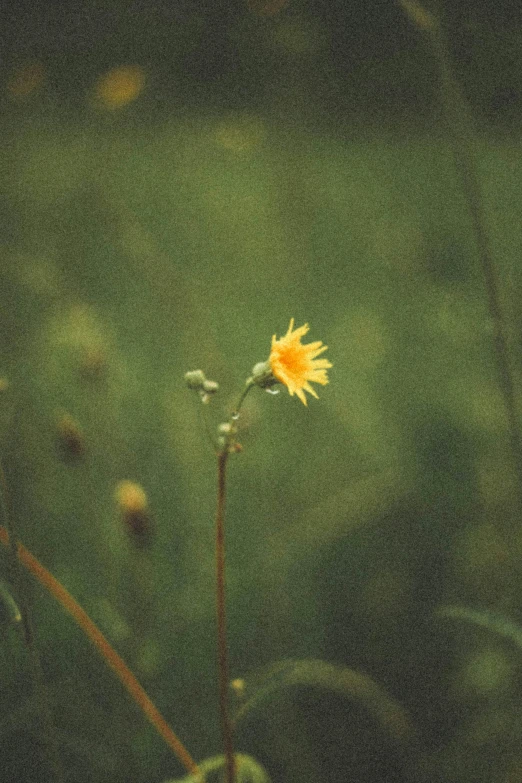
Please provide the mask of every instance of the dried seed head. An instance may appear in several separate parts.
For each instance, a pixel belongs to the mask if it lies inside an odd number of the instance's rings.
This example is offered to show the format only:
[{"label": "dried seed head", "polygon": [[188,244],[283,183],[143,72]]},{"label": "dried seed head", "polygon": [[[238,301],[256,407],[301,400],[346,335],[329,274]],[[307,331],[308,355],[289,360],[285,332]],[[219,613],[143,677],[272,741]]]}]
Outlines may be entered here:
[{"label": "dried seed head", "polygon": [[69,413],[63,413],[58,418],[56,424],[56,429],[57,445],[61,458],[67,462],[78,462],[84,458],[86,450],[86,446],[84,434],[76,420]]},{"label": "dried seed head", "polygon": [[104,351],[101,347],[88,347],[85,350],[80,362],[80,375],[88,381],[97,382],[103,379],[107,373],[107,358]]},{"label": "dried seed head", "polygon": [[144,548],[150,545],[153,533],[153,521],[148,506],[148,501],[146,493],[140,484],[125,479],[117,484],[114,495],[125,530],[128,535],[137,547]]}]

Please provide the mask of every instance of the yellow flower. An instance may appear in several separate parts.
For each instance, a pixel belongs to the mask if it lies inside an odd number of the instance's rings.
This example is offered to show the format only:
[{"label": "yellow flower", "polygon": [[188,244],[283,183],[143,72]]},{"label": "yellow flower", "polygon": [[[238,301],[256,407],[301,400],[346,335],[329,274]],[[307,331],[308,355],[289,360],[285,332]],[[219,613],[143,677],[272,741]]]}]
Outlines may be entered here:
[{"label": "yellow flower", "polygon": [[118,483],[115,490],[115,499],[120,509],[124,513],[133,513],[146,511],[148,505],[147,496],[141,485],[132,481],[126,480]]},{"label": "yellow flower", "polygon": [[290,395],[296,394],[305,406],[307,402],[304,391],[308,392],[317,398],[316,392],[310,385],[309,381],[323,385],[328,384],[327,369],[333,366],[326,358],[318,359],[316,358],[328,348],[319,341],[313,342],[305,345],[301,343],[301,339],[309,330],[308,323],[294,330],[294,320],[292,317],[287,333],[278,340],[273,335],[269,363],[272,374],[277,380],[287,386]]},{"label": "yellow flower", "polygon": [[145,84],[145,71],[138,65],[126,65],[113,68],[99,78],[94,91],[95,101],[102,107],[109,110],[116,110],[121,109],[136,100],[143,91]]}]

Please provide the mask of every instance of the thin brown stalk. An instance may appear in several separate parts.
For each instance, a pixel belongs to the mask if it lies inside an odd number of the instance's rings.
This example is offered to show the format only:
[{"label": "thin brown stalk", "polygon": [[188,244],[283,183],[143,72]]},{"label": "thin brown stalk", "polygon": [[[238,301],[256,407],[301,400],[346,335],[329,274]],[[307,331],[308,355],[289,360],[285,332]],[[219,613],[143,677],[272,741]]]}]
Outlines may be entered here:
[{"label": "thin brown stalk", "polygon": [[219,700],[222,735],[226,765],[226,783],[234,783],[235,773],[232,726],[229,715],[228,703],[229,675],[226,617],[226,605],[225,534],[224,516],[226,491],[226,468],[229,452],[226,447],[218,455],[218,481],[216,523],[216,600],[217,622],[218,664]]},{"label": "thin brown stalk", "polygon": [[[17,547],[18,560],[53,596],[70,615],[98,650],[107,663],[113,670],[137,705],[171,749],[188,772],[203,779],[198,767],[182,743],[173,731],[128,667],[87,614],[66,589],[32,554],[25,546],[18,542]],[[9,533],[4,527],[0,527],[0,543],[9,548]]]}]

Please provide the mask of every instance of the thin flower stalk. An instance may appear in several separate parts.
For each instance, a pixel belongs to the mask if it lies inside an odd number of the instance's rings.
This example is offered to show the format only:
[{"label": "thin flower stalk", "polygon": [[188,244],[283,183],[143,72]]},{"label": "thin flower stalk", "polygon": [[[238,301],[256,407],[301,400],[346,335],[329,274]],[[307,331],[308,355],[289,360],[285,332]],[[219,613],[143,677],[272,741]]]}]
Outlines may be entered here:
[{"label": "thin flower stalk", "polygon": [[[200,775],[199,767],[149,697],[132,672],[84,610],[57,579],[47,570],[25,546],[18,541],[17,548],[18,560],[52,595],[71,616],[97,649],[118,677],[129,694],[147,718],[174,753],[188,772],[194,775]],[[10,539],[7,529],[0,526],[0,542],[6,547],[10,546]]]},{"label": "thin flower stalk", "polygon": [[[274,334],[268,360],[255,364],[229,420],[218,427],[217,452],[217,500],[215,532],[216,538],[215,554],[216,558],[216,611],[219,707],[226,773],[226,783],[234,783],[236,773],[233,745],[233,730],[229,712],[229,669],[226,612],[225,508],[226,490],[226,469],[229,455],[241,451],[241,447],[236,438],[237,432],[236,422],[239,418],[241,408],[250,390],[256,386],[269,391],[277,384],[284,384],[292,397],[295,393],[303,404],[307,405],[306,392],[318,397],[310,383],[328,384],[327,370],[333,365],[327,360],[319,357],[327,348],[319,341],[304,345],[300,339],[309,331],[308,323],[294,330],[294,321],[292,317],[287,333],[278,340]],[[193,370],[185,373],[185,381],[190,389],[198,393],[203,403],[209,401],[209,382],[214,395],[218,389],[218,384],[207,380],[202,370]]]},{"label": "thin flower stalk", "polygon": [[218,477],[216,523],[216,606],[218,661],[218,677],[219,699],[222,737],[226,766],[226,783],[234,783],[235,771],[232,723],[230,719],[228,702],[229,692],[229,671],[226,614],[226,573],[225,550],[225,510],[226,488],[226,467],[230,451],[226,447],[218,455]]},{"label": "thin flower stalk", "polygon": [[233,731],[229,708],[229,662],[227,634],[226,607],[225,509],[226,491],[226,469],[229,455],[240,449],[239,445],[235,439],[236,430],[235,423],[239,417],[240,411],[246,397],[254,385],[253,378],[249,378],[235,408],[230,421],[225,425],[224,430],[227,434],[222,437],[222,444],[217,454],[218,475],[217,486],[217,499],[215,533],[216,537],[215,553],[216,559],[216,602],[217,648],[219,705],[226,774],[226,783],[235,783],[235,765],[233,745]]}]

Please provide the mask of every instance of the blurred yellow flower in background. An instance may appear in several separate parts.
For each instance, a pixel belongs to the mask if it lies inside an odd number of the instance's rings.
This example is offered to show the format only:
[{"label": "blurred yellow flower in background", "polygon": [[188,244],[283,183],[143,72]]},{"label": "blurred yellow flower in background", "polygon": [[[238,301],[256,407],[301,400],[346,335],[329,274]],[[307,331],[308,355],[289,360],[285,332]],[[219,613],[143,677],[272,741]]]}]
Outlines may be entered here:
[{"label": "blurred yellow flower in background", "polygon": [[114,496],[123,523],[123,527],[133,544],[140,549],[147,547],[152,543],[154,532],[154,526],[152,517],[149,511],[147,494],[141,485],[133,481],[123,480],[118,483],[115,489]]},{"label": "blurred yellow flower in background", "polygon": [[270,17],[275,15],[287,5],[288,0],[247,0],[247,5],[250,11],[260,16]]},{"label": "blurred yellow flower in background", "polygon": [[131,66],[127,65],[113,68],[99,78],[95,86],[94,95],[96,103],[105,109],[118,110],[136,100],[142,92],[145,84],[145,73],[142,67],[135,65]]},{"label": "blurred yellow flower in background", "polygon": [[45,80],[46,74],[44,65],[39,62],[35,61],[26,63],[15,70],[10,76],[7,82],[7,90],[11,97],[15,99],[22,100],[26,99],[39,91]]},{"label": "blurred yellow flower in background", "polygon": [[144,490],[140,484],[127,480],[125,480],[118,483],[115,490],[115,499],[120,509],[123,513],[128,513],[146,511],[148,504],[147,496]]},{"label": "blurred yellow flower in background", "polygon": [[278,340],[273,335],[269,363],[273,376],[280,382],[287,386],[290,395],[296,394],[305,406],[307,402],[304,392],[308,392],[317,398],[318,396],[309,382],[318,383],[325,386],[328,382],[327,369],[333,366],[327,359],[320,359],[316,358],[328,348],[319,341],[308,344],[302,344],[301,339],[309,330],[308,323],[294,330],[294,321],[292,317],[287,333]]},{"label": "blurred yellow flower in background", "polygon": [[232,115],[219,122],[215,131],[215,140],[219,146],[236,153],[239,153],[247,151],[258,146],[265,136],[266,130],[262,119],[254,115],[246,114],[240,114]]}]

